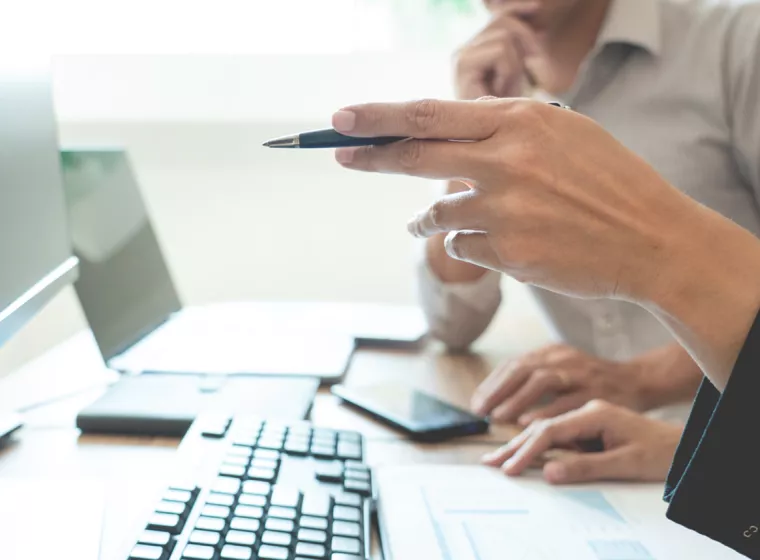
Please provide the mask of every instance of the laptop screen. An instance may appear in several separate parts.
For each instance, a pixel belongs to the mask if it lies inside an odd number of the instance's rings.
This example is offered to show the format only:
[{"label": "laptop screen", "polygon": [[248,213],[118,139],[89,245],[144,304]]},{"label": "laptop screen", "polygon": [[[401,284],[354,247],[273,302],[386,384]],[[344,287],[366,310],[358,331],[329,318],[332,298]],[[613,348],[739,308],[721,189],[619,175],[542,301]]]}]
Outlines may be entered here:
[{"label": "laptop screen", "polygon": [[80,260],[80,271],[75,290],[103,357],[106,362],[123,352],[181,309],[181,304],[166,264],[126,153],[120,150],[64,150],[61,155],[70,229],[74,251]]}]

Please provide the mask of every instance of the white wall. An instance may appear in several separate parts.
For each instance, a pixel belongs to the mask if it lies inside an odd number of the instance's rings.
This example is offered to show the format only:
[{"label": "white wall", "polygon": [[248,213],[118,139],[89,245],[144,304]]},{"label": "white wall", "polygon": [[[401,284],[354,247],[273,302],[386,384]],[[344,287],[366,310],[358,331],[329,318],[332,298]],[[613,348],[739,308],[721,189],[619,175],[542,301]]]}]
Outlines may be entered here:
[{"label": "white wall", "polygon": [[[400,302],[415,302],[413,267],[415,246],[405,229],[406,220],[430,201],[438,186],[409,178],[358,174],[339,169],[328,151],[301,152],[275,151],[259,147],[264,139],[301,130],[325,126],[331,112],[345,103],[368,99],[399,99],[448,95],[448,56],[433,53],[373,54],[365,55],[122,57],[76,56],[59,58],[56,69],[56,100],[63,145],[124,146],[129,150],[158,234],[184,301],[190,304],[247,299]],[[0,376],[86,325],[71,289],[67,290],[0,352]],[[542,332],[530,302],[519,287],[509,287],[510,306],[487,341],[508,351],[521,332]]]}]

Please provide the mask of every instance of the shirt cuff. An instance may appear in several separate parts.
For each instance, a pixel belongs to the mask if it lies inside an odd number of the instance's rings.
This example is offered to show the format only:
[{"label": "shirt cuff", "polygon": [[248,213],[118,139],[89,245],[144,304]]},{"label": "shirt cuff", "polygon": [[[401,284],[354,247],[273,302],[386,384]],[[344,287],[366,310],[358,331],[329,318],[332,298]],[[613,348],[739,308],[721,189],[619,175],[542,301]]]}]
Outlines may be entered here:
[{"label": "shirt cuff", "polygon": [[426,259],[422,259],[419,265],[419,274],[421,285],[425,287],[426,297],[430,298],[433,305],[443,315],[448,315],[452,300],[465,303],[475,311],[482,313],[490,312],[494,307],[498,307],[501,301],[500,290],[501,274],[488,269],[482,277],[473,282],[451,283],[445,283],[432,271]]},{"label": "shirt cuff", "polygon": [[750,558],[760,559],[760,449],[756,429],[760,424],[760,315],[749,333],[723,395],[707,379],[702,384],[680,443],[667,481],[665,499],[670,502],[668,518],[721,543]]}]

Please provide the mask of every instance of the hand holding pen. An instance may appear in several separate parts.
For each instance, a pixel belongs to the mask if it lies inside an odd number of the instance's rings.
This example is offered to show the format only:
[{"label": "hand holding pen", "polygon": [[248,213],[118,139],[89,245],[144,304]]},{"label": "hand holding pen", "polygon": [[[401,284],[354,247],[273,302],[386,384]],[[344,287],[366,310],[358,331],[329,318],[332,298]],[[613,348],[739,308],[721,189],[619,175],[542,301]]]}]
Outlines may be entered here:
[{"label": "hand holding pen", "polygon": [[[447,232],[446,249],[452,257],[506,273],[521,281],[569,295],[584,297],[610,297],[647,304],[655,299],[651,289],[666,289],[641,275],[651,275],[653,266],[669,268],[673,219],[685,207],[684,196],[669,185],[650,167],[590,119],[575,112],[525,99],[491,99],[476,101],[449,101],[429,100],[404,103],[370,104],[347,107],[333,115],[333,127],[341,134],[364,139],[392,137],[409,139],[384,145],[339,148],[334,157],[344,167],[357,170],[466,181],[470,190],[441,197],[409,222],[409,231],[420,238]],[[659,201],[655,212],[644,202],[651,200]],[[667,273],[656,275],[666,281]]]}]

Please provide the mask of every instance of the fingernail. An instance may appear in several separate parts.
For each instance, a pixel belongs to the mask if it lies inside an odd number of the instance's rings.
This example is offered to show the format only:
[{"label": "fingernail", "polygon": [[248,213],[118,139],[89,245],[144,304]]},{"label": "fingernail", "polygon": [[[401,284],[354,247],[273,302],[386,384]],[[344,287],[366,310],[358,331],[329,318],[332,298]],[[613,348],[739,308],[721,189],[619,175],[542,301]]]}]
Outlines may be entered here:
[{"label": "fingernail", "polygon": [[356,120],[356,114],[352,111],[341,110],[333,114],[332,123],[334,129],[340,132],[350,132],[355,128]]},{"label": "fingernail", "polygon": [[565,480],[567,476],[567,470],[564,464],[557,462],[552,462],[545,465],[544,470],[544,475],[547,480],[552,483],[559,483]]},{"label": "fingernail", "polygon": [[354,156],[357,150],[354,146],[349,148],[340,148],[336,149],[335,154],[335,158],[338,163],[345,165],[352,163],[354,159]]},{"label": "fingernail", "polygon": [[533,419],[532,416],[528,415],[521,415],[518,420],[518,424],[525,427],[531,424]]},{"label": "fingernail", "polygon": [[454,242],[457,232],[451,232],[445,237],[444,242],[445,250],[449,256],[455,259],[459,259]]}]

